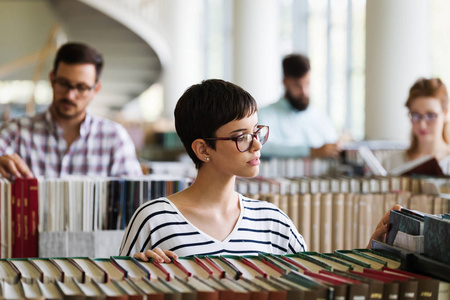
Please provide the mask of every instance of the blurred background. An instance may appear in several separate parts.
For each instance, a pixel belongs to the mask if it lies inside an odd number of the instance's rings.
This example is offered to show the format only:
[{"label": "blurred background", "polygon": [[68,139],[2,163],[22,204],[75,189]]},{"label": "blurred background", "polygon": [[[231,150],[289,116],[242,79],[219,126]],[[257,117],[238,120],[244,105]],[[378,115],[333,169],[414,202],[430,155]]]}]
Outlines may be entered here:
[{"label": "blurred background", "polygon": [[177,100],[189,86],[208,78],[220,78],[238,84],[251,93],[261,107],[277,101],[283,93],[281,67],[281,59],[286,55],[295,52],[306,54],[311,58],[311,104],[329,115],[339,133],[349,135],[356,141],[369,140],[407,141],[409,137],[409,123],[404,105],[409,88],[418,77],[440,77],[447,85],[450,81],[450,17],[450,2],[443,0],[149,0],[0,0],[0,121],[45,110],[51,101],[52,94],[48,77],[56,49],[67,41],[85,42],[103,53],[105,61],[102,90],[90,105],[90,111],[121,123],[127,128],[135,143],[140,159],[160,161],[176,160],[184,151],[174,131],[173,110]]}]

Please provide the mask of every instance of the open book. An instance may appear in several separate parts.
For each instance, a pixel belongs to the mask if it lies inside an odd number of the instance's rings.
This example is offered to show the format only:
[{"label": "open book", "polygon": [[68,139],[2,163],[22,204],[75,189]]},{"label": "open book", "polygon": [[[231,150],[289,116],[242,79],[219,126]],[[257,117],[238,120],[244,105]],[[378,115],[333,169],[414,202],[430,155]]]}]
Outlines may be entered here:
[{"label": "open book", "polygon": [[388,172],[381,164],[369,148],[363,146],[358,149],[358,152],[373,174],[382,176],[391,175],[399,176],[400,175],[410,175],[414,174],[423,175],[440,176],[444,175],[444,174],[436,158],[429,156],[424,156],[414,160],[409,161],[394,168]]}]

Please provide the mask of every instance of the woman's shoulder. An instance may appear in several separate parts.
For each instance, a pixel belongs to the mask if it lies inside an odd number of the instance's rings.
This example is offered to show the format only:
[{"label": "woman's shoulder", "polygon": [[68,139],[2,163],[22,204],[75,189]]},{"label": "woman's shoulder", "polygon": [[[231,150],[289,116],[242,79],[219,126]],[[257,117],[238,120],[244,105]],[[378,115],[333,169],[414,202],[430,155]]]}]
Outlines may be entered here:
[{"label": "woman's shoulder", "polygon": [[175,210],[173,205],[168,198],[164,197],[160,197],[160,198],[153,199],[143,203],[139,207],[136,211],[136,213],[146,212],[150,210],[152,211],[171,210]]},{"label": "woman's shoulder", "polygon": [[241,195],[241,197],[244,209],[248,211],[251,211],[255,213],[267,214],[267,212],[273,212],[282,216],[288,218],[286,214],[282,211],[275,205],[274,204],[267,201],[260,200],[254,199],[247,197]]}]

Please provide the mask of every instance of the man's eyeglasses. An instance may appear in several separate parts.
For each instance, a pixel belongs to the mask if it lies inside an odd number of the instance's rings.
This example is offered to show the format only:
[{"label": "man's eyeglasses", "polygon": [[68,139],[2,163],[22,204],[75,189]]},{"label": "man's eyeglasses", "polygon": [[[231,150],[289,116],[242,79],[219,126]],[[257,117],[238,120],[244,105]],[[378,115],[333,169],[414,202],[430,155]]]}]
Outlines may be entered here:
[{"label": "man's eyeglasses", "polygon": [[265,144],[268,139],[269,133],[269,127],[265,125],[258,125],[257,130],[253,133],[247,133],[234,137],[226,137],[208,138],[204,138],[204,140],[231,140],[235,142],[238,151],[243,152],[250,150],[253,145],[254,137],[261,143],[261,145]]},{"label": "man's eyeglasses", "polygon": [[63,94],[66,93],[71,90],[75,90],[77,96],[85,96],[90,92],[96,87],[97,83],[92,86],[90,86],[83,84],[77,84],[74,86],[69,83],[65,80],[63,79],[57,78],[52,81],[55,92],[59,94]]},{"label": "man's eyeglasses", "polygon": [[415,123],[419,123],[422,119],[428,124],[435,122],[438,116],[438,114],[436,113],[430,113],[432,112],[424,114],[423,115],[418,113],[409,113],[409,116],[412,122]]}]

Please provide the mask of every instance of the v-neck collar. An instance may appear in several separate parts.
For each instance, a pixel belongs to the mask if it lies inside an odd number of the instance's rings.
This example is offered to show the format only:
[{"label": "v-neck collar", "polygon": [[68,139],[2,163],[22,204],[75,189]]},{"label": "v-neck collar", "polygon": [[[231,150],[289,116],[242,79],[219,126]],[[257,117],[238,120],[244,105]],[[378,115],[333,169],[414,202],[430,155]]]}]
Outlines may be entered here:
[{"label": "v-neck collar", "polygon": [[212,240],[216,243],[227,243],[232,237],[238,229],[240,225],[243,218],[244,211],[244,207],[242,201],[242,195],[239,193],[237,193],[238,197],[240,212],[238,219],[233,229],[227,237],[222,241],[219,240],[209,235],[198,228],[189,221],[181,212],[174,203],[167,198],[164,198],[172,207],[178,214],[181,218],[182,218],[191,226],[196,230],[202,235],[206,237],[208,239]]}]

